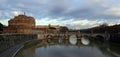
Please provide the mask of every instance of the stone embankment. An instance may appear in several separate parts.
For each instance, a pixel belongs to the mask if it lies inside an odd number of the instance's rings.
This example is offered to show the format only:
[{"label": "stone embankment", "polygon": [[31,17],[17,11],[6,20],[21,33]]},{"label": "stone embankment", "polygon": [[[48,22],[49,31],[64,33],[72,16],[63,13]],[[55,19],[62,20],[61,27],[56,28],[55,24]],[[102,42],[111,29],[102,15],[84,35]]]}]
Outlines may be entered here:
[{"label": "stone embankment", "polygon": [[34,40],[37,39],[37,34],[0,34],[0,53],[1,53],[6,50],[12,47],[22,43],[30,40]]}]

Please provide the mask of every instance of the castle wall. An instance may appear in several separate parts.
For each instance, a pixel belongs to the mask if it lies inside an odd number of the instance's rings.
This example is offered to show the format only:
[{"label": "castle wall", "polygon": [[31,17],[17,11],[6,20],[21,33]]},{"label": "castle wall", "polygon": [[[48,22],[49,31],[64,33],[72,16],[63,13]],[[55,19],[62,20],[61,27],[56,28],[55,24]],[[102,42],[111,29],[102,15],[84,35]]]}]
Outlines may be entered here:
[{"label": "castle wall", "polygon": [[14,17],[14,18],[9,20],[8,23],[8,27],[4,27],[3,32],[4,33],[33,33],[33,29],[35,28],[35,19],[32,17],[27,16],[23,15],[21,15]]}]

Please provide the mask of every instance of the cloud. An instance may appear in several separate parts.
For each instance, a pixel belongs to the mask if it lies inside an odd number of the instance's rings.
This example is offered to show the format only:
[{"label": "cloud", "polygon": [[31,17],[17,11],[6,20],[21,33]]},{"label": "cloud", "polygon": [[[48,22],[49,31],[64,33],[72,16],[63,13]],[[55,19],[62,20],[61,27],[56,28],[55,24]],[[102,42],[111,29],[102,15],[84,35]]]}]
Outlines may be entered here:
[{"label": "cloud", "polygon": [[[86,27],[90,27],[94,25],[91,23],[97,24],[95,23],[100,24],[96,22],[106,22],[110,24],[112,23],[115,24],[116,20],[120,20],[120,3],[119,5],[120,1],[118,0],[32,0],[28,1],[24,0],[20,1],[22,0],[11,0],[13,1],[7,0],[1,0],[0,3],[1,3],[0,8],[0,15],[3,17],[0,17],[0,20],[4,19],[8,19],[9,17],[9,19],[13,16],[15,16],[19,14],[22,14],[22,12],[26,12],[26,15],[32,16],[37,20],[42,20],[46,21],[46,23],[52,23],[53,20],[54,24],[58,24],[58,23],[61,24],[66,23],[67,26],[71,26],[72,27],[73,25],[77,27],[83,26],[84,28]],[[44,20],[44,18],[48,18],[49,21],[51,21],[52,22],[49,22],[46,20]],[[120,21],[117,21],[118,24]],[[68,20],[72,20],[72,22],[70,21]],[[59,22],[57,23],[55,22]]]},{"label": "cloud", "polygon": [[[111,15],[108,15],[109,12],[116,14],[117,15],[112,16],[115,17],[119,17],[118,14],[119,13],[113,13],[117,10],[113,11],[110,11],[113,7],[117,5],[116,4],[114,5],[114,4],[111,4],[110,0],[86,0],[85,1],[79,0],[40,0],[42,1],[36,0],[32,0],[28,2],[28,1],[13,1],[5,0],[7,1],[3,3],[7,5],[2,5],[4,9],[8,9],[9,7],[9,10],[15,10],[17,9],[21,11],[32,12],[30,11],[34,12],[33,14],[37,13],[38,14],[40,15],[38,16],[43,16],[43,15],[47,17],[57,18],[62,17],[70,17],[76,19],[76,18],[85,19],[83,18],[90,19],[95,19],[97,18],[104,19],[106,18],[111,19]],[[103,12],[103,11],[107,11],[108,12]],[[109,16],[110,17],[105,17],[105,16]],[[117,12],[119,10],[118,8]],[[8,2],[8,6],[7,4]],[[110,6],[112,5],[114,6]],[[116,7],[117,8],[119,6]],[[7,7],[4,7],[5,6]]]},{"label": "cloud", "polygon": [[15,16],[17,16],[21,14],[25,14],[23,12],[17,11],[12,11],[11,13]]},{"label": "cloud", "polygon": [[2,12],[0,10],[0,16],[2,16]]},{"label": "cloud", "polygon": [[116,7],[111,7],[113,8],[108,8],[110,9],[106,10],[106,14],[108,15],[119,16],[120,16],[120,8]]},{"label": "cloud", "polygon": [[81,27],[84,28],[88,28],[97,26],[105,22],[99,21],[95,20],[97,21],[84,20],[79,20],[81,21],[77,21],[71,22],[73,21],[64,23],[64,25],[68,26],[70,28],[76,29],[80,29]]}]

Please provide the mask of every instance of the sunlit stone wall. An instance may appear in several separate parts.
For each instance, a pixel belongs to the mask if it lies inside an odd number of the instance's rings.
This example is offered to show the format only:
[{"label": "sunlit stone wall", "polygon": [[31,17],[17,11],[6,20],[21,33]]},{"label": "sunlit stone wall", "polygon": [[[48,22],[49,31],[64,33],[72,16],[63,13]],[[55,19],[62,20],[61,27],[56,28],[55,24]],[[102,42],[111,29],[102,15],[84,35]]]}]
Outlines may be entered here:
[{"label": "sunlit stone wall", "polygon": [[3,30],[4,33],[32,33],[33,32],[33,28],[35,28],[35,19],[32,17],[24,15],[17,15],[19,16],[15,16],[12,20],[11,18],[8,22],[8,27],[4,27]]}]

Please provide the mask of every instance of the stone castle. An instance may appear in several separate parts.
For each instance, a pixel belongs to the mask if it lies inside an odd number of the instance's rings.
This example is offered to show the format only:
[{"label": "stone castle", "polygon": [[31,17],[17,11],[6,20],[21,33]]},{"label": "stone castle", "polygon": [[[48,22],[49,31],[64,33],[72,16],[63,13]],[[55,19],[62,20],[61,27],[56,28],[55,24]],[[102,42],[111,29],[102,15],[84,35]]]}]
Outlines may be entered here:
[{"label": "stone castle", "polygon": [[51,32],[56,32],[56,30],[58,30],[60,26],[58,25],[54,26],[54,28],[51,28],[51,25],[45,26],[35,26],[35,22],[36,23],[34,18],[30,16],[23,15],[20,15],[16,16],[8,21],[8,26],[5,26],[3,29],[3,33],[29,33],[27,34],[32,33],[38,33]]}]

